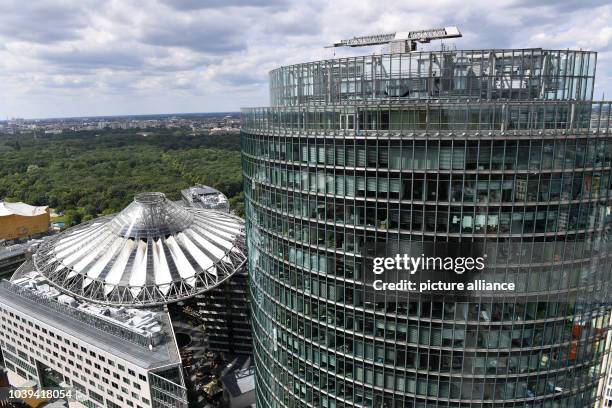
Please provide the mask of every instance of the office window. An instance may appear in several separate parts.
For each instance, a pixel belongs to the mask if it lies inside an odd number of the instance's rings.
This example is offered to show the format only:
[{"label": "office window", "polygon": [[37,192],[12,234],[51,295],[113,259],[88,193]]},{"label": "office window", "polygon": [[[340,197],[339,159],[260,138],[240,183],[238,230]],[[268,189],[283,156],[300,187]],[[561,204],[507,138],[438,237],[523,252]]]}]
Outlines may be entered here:
[{"label": "office window", "polygon": [[104,398],[99,394],[91,390],[89,390],[89,396],[96,401],[100,403],[102,403],[104,402]]}]

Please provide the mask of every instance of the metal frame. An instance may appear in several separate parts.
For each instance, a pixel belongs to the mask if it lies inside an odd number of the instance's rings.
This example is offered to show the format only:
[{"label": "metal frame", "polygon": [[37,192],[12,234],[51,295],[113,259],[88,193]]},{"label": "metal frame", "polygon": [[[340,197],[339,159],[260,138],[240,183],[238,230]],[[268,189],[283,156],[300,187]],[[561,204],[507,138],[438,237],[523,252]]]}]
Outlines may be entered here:
[{"label": "metal frame", "polygon": [[[246,265],[246,250],[244,242],[244,228],[240,218],[221,212],[176,206],[173,210],[180,212],[179,221],[173,223],[168,209],[153,207],[140,214],[129,207],[117,215],[97,219],[70,229],[46,241],[37,251],[33,260],[36,270],[48,279],[49,283],[63,292],[85,300],[106,305],[124,305],[132,307],[140,307],[160,305],[175,302],[201,294],[221,284]],[[211,237],[216,235],[212,228],[216,228],[219,232],[224,231],[224,226],[214,224],[215,217],[233,220],[242,232],[235,237],[231,248],[216,247],[224,251],[224,256],[219,259],[214,256],[209,256],[214,263],[204,271],[188,252],[183,253],[197,274],[186,279],[181,277],[176,270],[172,282],[163,284],[155,283],[155,272],[153,261],[147,257],[145,269],[147,276],[143,286],[131,286],[127,283],[110,283],[105,280],[106,276],[93,278],[88,276],[86,270],[80,272],[65,264],[57,256],[56,246],[65,238],[75,237],[82,233],[83,237],[74,240],[74,253],[101,233],[106,234],[105,247],[110,248],[114,240],[132,240],[148,243],[165,239],[178,233],[197,234],[189,229],[193,226],[201,227]],[[205,253],[209,251],[199,242],[194,242],[197,248]],[[109,270],[117,259],[111,258],[105,267]],[[131,228],[135,224],[140,225],[137,221],[145,224],[145,228]],[[102,251],[99,257],[89,263],[99,261],[104,254]],[[175,268],[180,268],[172,261],[166,261]],[[132,289],[139,289],[137,296],[133,296]],[[108,285],[115,287],[108,293]],[[215,240],[209,240],[210,245],[215,245]],[[137,222],[131,218],[135,213]],[[212,216],[214,220],[207,220]]]}]

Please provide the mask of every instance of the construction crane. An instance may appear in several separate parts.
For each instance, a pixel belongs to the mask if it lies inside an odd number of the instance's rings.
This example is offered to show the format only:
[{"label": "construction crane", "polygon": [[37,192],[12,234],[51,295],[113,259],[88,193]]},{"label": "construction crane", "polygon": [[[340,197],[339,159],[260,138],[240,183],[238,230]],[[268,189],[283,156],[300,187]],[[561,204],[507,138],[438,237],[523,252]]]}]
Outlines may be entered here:
[{"label": "construction crane", "polygon": [[450,27],[437,28],[406,32],[400,32],[385,34],[381,34],[357,37],[338,41],[325,48],[344,47],[356,47],[377,45],[384,44],[389,44],[394,52],[407,52],[416,50],[416,43],[429,43],[431,40],[462,37],[462,35],[456,26],[448,26]]}]

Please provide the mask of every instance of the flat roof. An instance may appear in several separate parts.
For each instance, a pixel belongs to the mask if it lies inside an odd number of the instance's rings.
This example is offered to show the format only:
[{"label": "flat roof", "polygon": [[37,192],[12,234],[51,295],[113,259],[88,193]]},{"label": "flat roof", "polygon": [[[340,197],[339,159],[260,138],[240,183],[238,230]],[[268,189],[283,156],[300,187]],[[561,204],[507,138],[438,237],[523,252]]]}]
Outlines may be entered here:
[{"label": "flat roof", "polygon": [[25,254],[27,248],[25,245],[21,244],[16,244],[18,245],[15,245],[3,248],[0,249],[0,260],[6,259],[9,258],[16,256]]},{"label": "flat roof", "polygon": [[[172,334],[168,332],[164,341],[151,350],[93,327],[19,295],[0,285],[0,303],[18,313],[24,314],[43,325],[47,326],[79,339],[112,355],[116,356],[144,369],[151,369],[167,365],[176,364],[181,362]],[[167,330],[171,330],[171,323],[167,314],[160,313],[163,325]]]},{"label": "flat roof", "polygon": [[37,272],[30,272],[21,276],[12,278],[11,282],[20,287],[31,291],[47,299],[56,301],[61,304],[68,306],[117,325],[142,335],[157,335],[163,332],[163,328],[159,319],[161,314],[152,310],[107,306],[88,302],[62,293],[56,288],[49,284],[48,280]]},{"label": "flat roof", "polygon": [[196,185],[182,190],[182,193],[187,194],[201,195],[206,194],[216,194],[220,193],[220,191],[212,187],[205,185]]},{"label": "flat roof", "polygon": [[0,247],[0,260],[9,258],[18,255],[22,255],[29,251],[33,251],[44,241],[41,239],[33,239],[24,243],[11,245],[9,246]]},{"label": "flat roof", "polygon": [[221,381],[225,390],[234,398],[252,391],[255,389],[255,375],[253,363],[251,358],[246,356],[237,356],[226,368],[226,373],[221,377]]},{"label": "flat roof", "polygon": [[189,188],[181,190],[181,194],[188,205],[196,208],[217,210],[221,210],[225,212],[229,212],[229,202],[227,197],[220,191],[212,187],[199,184]]}]

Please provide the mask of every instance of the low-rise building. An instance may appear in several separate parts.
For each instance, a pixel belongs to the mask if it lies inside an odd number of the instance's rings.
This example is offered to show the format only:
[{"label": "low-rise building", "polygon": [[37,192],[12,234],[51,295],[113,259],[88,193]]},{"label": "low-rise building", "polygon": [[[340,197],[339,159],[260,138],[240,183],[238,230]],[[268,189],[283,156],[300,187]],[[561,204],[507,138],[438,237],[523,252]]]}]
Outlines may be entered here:
[{"label": "low-rise building", "polygon": [[13,203],[0,201],[0,240],[16,240],[25,238],[38,236],[47,233],[49,229],[50,217],[49,207],[45,206],[32,206],[21,202]]},{"label": "low-rise building", "polygon": [[26,246],[22,244],[18,244],[16,245],[12,245],[8,247],[0,248],[0,280],[10,278],[14,272],[18,269],[20,265],[24,263],[26,259]]},{"label": "low-rise building", "polygon": [[182,198],[185,205],[192,207],[206,209],[211,209],[226,212],[230,211],[229,201],[225,195],[218,190],[212,187],[200,184],[197,185],[181,191]]},{"label": "low-rise building", "polygon": [[[78,394],[71,397],[90,407],[152,407],[154,399],[171,399],[179,406],[186,401],[186,391],[181,379],[182,371],[180,355],[173,339],[170,318],[166,313],[99,306],[78,300],[62,293],[49,284],[43,276],[33,272],[12,282],[3,281],[0,285],[0,344],[7,368],[19,382],[14,386],[20,386],[31,381],[44,388],[72,387]],[[161,393],[157,388],[161,385],[174,391]]]}]

